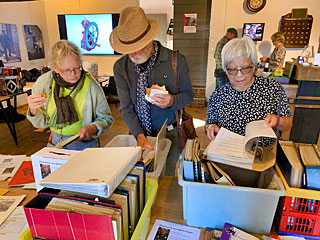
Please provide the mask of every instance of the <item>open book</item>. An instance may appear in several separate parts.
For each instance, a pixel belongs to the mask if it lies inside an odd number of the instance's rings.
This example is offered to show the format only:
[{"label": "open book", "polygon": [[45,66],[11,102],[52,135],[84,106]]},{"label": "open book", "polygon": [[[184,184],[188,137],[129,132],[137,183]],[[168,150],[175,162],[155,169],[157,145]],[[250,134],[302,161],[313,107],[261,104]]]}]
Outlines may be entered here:
[{"label": "open book", "polygon": [[230,165],[237,166],[242,168],[253,169],[254,160],[258,161],[263,159],[264,149],[258,146],[258,139],[261,137],[273,138],[276,139],[276,135],[272,129],[264,126],[264,120],[259,120],[248,123],[245,130],[245,136],[240,135],[232,132],[222,127],[218,133],[214,141],[211,141],[204,152],[204,155],[206,155],[208,160],[219,162]]}]

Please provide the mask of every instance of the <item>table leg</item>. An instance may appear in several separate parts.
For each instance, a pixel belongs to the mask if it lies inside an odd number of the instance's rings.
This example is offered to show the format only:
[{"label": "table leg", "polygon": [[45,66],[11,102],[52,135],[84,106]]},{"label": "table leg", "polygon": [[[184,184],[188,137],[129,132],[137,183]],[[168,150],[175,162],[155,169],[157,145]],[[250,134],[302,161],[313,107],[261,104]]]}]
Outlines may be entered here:
[{"label": "table leg", "polygon": [[3,106],[1,101],[0,104],[0,108],[3,112],[4,117],[7,125],[14,140],[16,145],[18,145],[18,143],[16,133],[14,120],[13,115],[10,109],[12,109],[10,99],[8,99],[6,100],[7,104],[7,107],[9,110],[10,111],[9,116],[7,114],[4,107]]}]

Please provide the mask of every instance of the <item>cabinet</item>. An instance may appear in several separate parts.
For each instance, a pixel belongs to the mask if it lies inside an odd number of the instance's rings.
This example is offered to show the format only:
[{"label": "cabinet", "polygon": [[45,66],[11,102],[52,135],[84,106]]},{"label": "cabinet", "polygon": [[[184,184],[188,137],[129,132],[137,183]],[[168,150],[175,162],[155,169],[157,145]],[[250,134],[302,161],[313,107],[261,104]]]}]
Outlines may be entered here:
[{"label": "cabinet", "polygon": [[[299,65],[295,65],[292,72],[290,82],[295,82],[297,86],[296,96],[290,100],[290,104],[291,110],[293,114],[293,126],[290,133],[290,140],[297,142],[311,143],[316,144],[318,139],[320,128],[320,67],[311,67],[313,66],[306,67]],[[290,69],[292,63],[286,61],[286,67],[285,74],[289,68]]]}]

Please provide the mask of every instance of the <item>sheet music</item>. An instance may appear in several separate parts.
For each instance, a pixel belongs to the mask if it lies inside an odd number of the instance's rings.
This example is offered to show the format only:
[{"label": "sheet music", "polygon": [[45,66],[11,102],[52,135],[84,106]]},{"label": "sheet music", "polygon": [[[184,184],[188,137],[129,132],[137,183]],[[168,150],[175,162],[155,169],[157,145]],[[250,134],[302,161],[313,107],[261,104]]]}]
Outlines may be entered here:
[{"label": "sheet music", "polygon": [[208,147],[208,153],[211,152],[215,154],[231,156],[238,157],[245,157],[244,150],[245,137],[238,134],[234,133],[229,130],[225,128],[221,127],[221,128],[216,137],[214,141],[212,141]]}]

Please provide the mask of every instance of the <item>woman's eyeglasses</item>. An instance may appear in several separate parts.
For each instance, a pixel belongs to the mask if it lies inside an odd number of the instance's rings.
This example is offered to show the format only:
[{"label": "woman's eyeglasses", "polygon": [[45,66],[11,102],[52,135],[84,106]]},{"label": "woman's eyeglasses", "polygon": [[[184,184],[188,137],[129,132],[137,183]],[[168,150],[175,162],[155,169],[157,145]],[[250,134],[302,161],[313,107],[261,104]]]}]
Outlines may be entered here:
[{"label": "woman's eyeglasses", "polygon": [[71,69],[65,69],[63,70],[57,67],[61,73],[65,74],[66,75],[70,75],[73,73],[71,72],[78,73],[82,71],[82,66],[79,66],[79,67]]},{"label": "woman's eyeglasses", "polygon": [[232,75],[236,75],[238,72],[239,71],[243,74],[247,74],[251,72],[251,70],[253,67],[253,65],[250,65],[250,66],[239,68],[241,69],[228,68],[226,69],[228,73],[228,74]]}]

